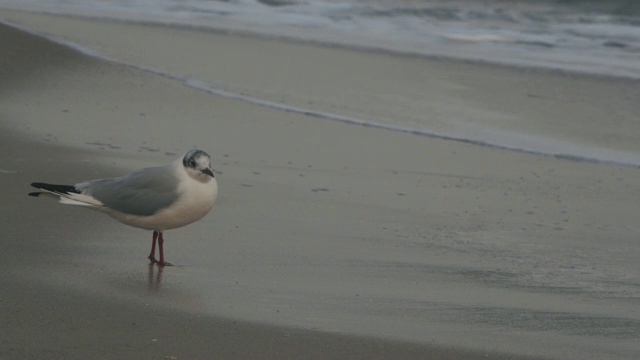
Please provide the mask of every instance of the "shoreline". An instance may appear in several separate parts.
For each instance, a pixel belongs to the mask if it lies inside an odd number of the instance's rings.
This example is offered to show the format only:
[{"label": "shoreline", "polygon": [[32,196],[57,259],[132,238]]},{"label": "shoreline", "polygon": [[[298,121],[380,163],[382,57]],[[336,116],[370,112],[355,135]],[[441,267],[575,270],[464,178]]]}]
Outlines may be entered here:
[{"label": "shoreline", "polygon": [[[358,66],[338,72],[322,83],[312,85],[298,84],[286,89],[286,77],[301,78],[323,76],[311,66],[297,66],[294,73],[288,67],[270,65],[263,71],[274,74],[259,81],[269,82],[267,89],[247,75],[216,70],[229,66],[233,59],[221,59],[219,66],[207,67],[199,65],[192,74],[178,70],[176,60],[162,49],[149,47],[145,52],[131,56],[126,54],[137,49],[115,43],[104,36],[90,48],[86,44],[94,35],[82,39],[62,28],[45,36],[94,57],[182,82],[186,85],[212,94],[280,110],[336,121],[374,127],[383,129],[537,155],[639,168],[640,148],[634,134],[640,130],[635,122],[625,121],[607,129],[607,137],[618,141],[606,140],[601,134],[600,121],[611,115],[611,111],[629,114],[640,111],[640,107],[624,99],[634,95],[639,81],[575,74],[560,75],[541,69],[469,63],[457,60],[414,58],[381,53],[363,53],[355,49],[337,48],[225,33],[210,32],[205,29],[144,24],[99,19],[93,23],[83,18],[54,15],[57,20],[78,22],[75,26],[92,26],[98,34],[117,26],[145,29],[143,39],[153,42],[153,32],[162,32],[179,40],[192,31],[201,39],[209,35],[229,43],[231,49],[244,53],[261,41],[292,57],[304,56],[306,51],[350,54],[353,62],[369,62],[371,57],[396,62],[418,73],[430,67],[436,73],[423,75],[426,85],[415,84],[395,96],[412,98],[412,108],[406,109],[403,103],[385,98],[378,105],[364,102],[358,93],[375,98],[382,95],[352,84],[368,81],[357,76],[351,84],[343,82]],[[502,79],[498,90],[512,86],[523,87],[516,98],[507,91],[488,96],[482,92],[485,84],[473,73],[487,72],[487,78]],[[30,13],[17,16],[37,33],[38,26],[43,26],[46,16]],[[557,123],[568,110],[583,118],[580,127],[561,125]],[[573,90],[565,94],[549,93],[549,87],[565,87],[574,82],[579,89],[596,89],[581,95],[582,90]],[[404,76],[401,71],[390,74],[375,86],[405,86],[395,79]],[[325,89],[333,83],[352,95],[339,100]],[[211,55],[185,43],[181,51],[194,57]],[[386,65],[377,64],[367,76],[374,78],[386,70]],[[251,68],[264,66],[259,61],[243,60]],[[583,101],[584,95],[591,99],[602,98],[601,102]],[[153,60],[147,63],[140,62],[140,56]],[[422,99],[417,94],[424,92],[428,98]],[[470,88],[461,94],[458,87]],[[512,104],[501,99],[511,97]],[[540,112],[546,113],[541,120]]]},{"label": "shoreline", "polygon": [[[287,344],[271,349],[270,329],[303,329],[305,335],[288,345],[299,352],[316,343],[317,358],[325,358],[329,347],[338,359],[365,338],[367,355],[374,356],[394,343],[400,357],[435,356],[469,359],[484,357],[484,348],[508,358],[578,358],[588,354],[629,360],[637,348],[631,336],[640,328],[634,278],[637,197],[633,184],[640,180],[638,170],[611,165],[571,162],[315,119],[205,94],[174,80],[89,58],[35,36],[13,33],[12,53],[1,76],[11,77],[0,97],[3,126],[30,139],[2,142],[21,157],[5,157],[1,166],[11,189],[12,219],[3,226],[13,244],[6,255],[16,267],[3,279],[15,286],[11,324],[25,324],[23,340],[40,320],[20,317],[26,308],[45,309],[33,293],[43,284],[15,284],[13,278],[36,254],[40,264],[21,276],[41,273],[60,306],[46,324],[71,336],[92,323],[97,334],[105,330],[104,354],[116,347],[125,357],[132,348],[141,356],[149,342],[131,344],[114,329],[133,335],[125,316],[114,316],[113,298],[129,305],[131,315],[145,308],[139,323],[152,330],[166,308],[184,329],[161,355],[172,356],[171,347],[182,350],[180,357],[204,357],[212,351],[203,341],[188,349],[188,340],[217,325],[210,323],[191,328],[184,312],[199,318],[232,318],[261,324],[252,358],[269,346],[268,359],[288,351]],[[182,265],[163,271],[162,286],[149,289],[158,273],[151,273],[143,261],[150,235],[96,214],[45,201],[25,202],[29,181],[73,181],[117,175],[112,172],[165,162],[194,144],[211,151],[220,176],[221,196],[212,214],[204,220],[166,236],[170,260]],[[220,336],[229,357],[236,357],[251,328],[230,328],[231,337]],[[343,348],[333,347],[336,338],[314,339],[325,331],[349,334]],[[319,49],[329,60],[340,61],[352,55]],[[65,146],[61,148],[28,149],[41,141]],[[73,224],[91,224],[90,236],[76,230]],[[58,351],[78,348],[69,336]],[[44,226],[24,228],[24,219],[41,222]],[[585,325],[598,323],[597,333],[584,333]],[[73,300],[77,292],[91,294],[90,299]],[[567,111],[566,118],[575,120],[580,114]],[[228,72],[243,72],[248,68],[239,65]],[[503,84],[498,78],[492,85],[499,92]],[[173,320],[163,325],[168,334]],[[126,30],[147,31],[133,25]],[[432,353],[434,346],[446,354]],[[117,33],[119,24],[108,26]]]}]

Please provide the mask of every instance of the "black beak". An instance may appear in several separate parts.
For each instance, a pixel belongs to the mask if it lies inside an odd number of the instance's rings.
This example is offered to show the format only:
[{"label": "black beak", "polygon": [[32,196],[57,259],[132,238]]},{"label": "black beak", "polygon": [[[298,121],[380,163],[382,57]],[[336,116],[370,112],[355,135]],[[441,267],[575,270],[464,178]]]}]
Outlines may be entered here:
[{"label": "black beak", "polygon": [[214,173],[213,175],[212,169],[207,167],[206,169],[202,170],[202,172],[212,177],[213,178],[215,178]]}]

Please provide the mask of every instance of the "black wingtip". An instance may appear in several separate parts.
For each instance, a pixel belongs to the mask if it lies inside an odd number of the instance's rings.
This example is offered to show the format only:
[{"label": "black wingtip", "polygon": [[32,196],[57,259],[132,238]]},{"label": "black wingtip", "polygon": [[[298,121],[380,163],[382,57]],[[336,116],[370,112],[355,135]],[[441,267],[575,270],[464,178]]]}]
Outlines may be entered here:
[{"label": "black wingtip", "polygon": [[37,197],[42,193],[40,192],[32,192],[28,194],[30,196]]},{"label": "black wingtip", "polygon": [[[79,193],[79,191],[72,185],[60,185],[35,182],[36,183],[31,183],[32,188],[33,187],[51,192],[64,194],[65,193]],[[38,196],[36,195],[31,195],[34,196]]]}]

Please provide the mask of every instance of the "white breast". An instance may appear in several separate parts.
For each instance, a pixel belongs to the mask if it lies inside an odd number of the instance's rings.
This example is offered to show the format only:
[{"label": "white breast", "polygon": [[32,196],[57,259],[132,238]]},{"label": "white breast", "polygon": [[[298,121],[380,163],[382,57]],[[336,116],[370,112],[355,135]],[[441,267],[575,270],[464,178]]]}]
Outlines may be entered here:
[{"label": "white breast", "polygon": [[182,227],[201,219],[211,210],[216,200],[218,192],[218,187],[215,178],[211,178],[207,183],[202,183],[187,177],[187,178],[179,183],[177,190],[180,196],[174,203],[152,215],[148,216],[139,216],[127,214],[115,211],[108,212],[109,215],[126,224],[136,227],[152,230],[162,231],[175,228]]}]

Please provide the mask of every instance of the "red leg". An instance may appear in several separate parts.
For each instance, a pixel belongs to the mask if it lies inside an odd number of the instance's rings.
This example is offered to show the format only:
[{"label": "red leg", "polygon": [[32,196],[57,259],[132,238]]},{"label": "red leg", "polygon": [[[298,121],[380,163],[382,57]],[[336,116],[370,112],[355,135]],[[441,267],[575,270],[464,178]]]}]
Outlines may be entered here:
[{"label": "red leg", "polygon": [[164,266],[170,266],[173,265],[169,263],[164,261],[163,242],[164,242],[162,232],[159,232],[158,242],[159,248],[160,259],[158,263],[159,265]]},{"label": "red leg", "polygon": [[[153,234],[153,239],[152,246],[150,254],[148,258],[151,262],[153,264],[158,262],[155,257],[155,253],[156,243],[160,233],[158,231],[154,231]],[[161,257],[162,255],[162,249],[161,251]]]}]

